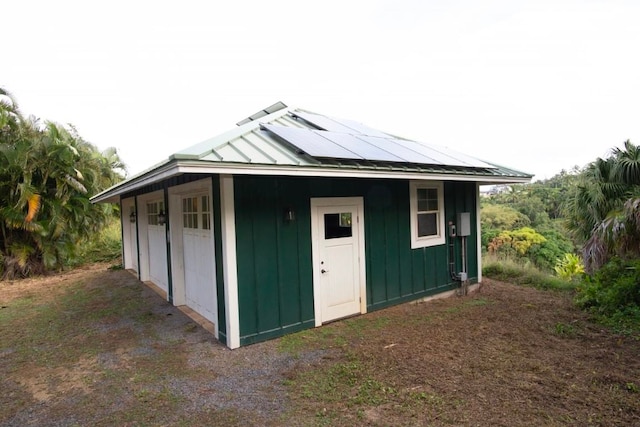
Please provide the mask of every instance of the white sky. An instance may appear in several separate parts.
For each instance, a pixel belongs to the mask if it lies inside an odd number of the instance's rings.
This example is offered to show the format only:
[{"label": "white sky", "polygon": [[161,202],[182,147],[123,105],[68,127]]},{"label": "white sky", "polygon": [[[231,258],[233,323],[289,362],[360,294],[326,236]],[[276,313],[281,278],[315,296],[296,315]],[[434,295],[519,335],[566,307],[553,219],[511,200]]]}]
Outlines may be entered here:
[{"label": "white sky", "polygon": [[383,131],[426,142],[443,145],[486,160],[535,174],[537,179],[549,178],[561,170],[593,161],[627,139],[640,143],[640,2],[629,0],[474,1],[470,0],[412,1],[190,1],[20,1],[3,2],[0,23],[3,35],[0,63],[0,85],[15,94],[23,113],[76,126],[82,136],[102,149],[115,145],[132,175],[166,158],[171,154],[234,127],[236,122],[277,101],[332,116],[356,120]]}]

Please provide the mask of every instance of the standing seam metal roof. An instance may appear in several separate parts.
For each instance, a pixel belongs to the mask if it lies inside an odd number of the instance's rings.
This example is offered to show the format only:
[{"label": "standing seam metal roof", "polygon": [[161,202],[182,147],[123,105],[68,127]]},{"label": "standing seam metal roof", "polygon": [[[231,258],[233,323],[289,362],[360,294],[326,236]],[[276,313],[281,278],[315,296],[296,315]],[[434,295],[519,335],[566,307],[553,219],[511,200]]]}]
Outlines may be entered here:
[{"label": "standing seam metal roof", "polygon": [[[480,160],[444,147],[413,141],[380,131],[350,120],[337,119],[300,109],[290,108],[279,102],[239,122],[236,128],[175,153],[165,161],[102,192],[91,199],[95,202],[111,201],[118,195],[145,183],[166,177],[172,164],[177,166],[188,160],[189,165],[197,164],[201,169],[234,170],[241,168],[246,173],[251,173],[252,168],[256,173],[287,174],[297,167],[308,175],[317,169],[321,175],[331,171],[339,171],[359,176],[371,172],[383,179],[385,171],[394,178],[403,173],[415,175],[415,179],[425,179],[429,175],[465,179],[476,177],[478,182],[526,182],[533,178],[530,174]],[[320,138],[316,143],[334,144],[329,149],[319,145],[319,154],[306,152],[310,140],[304,138]],[[352,153],[353,155],[333,155],[339,153]]]},{"label": "standing seam metal roof", "polygon": [[[349,120],[336,119],[299,109],[284,108],[261,116],[254,120],[244,119],[237,128],[176,153],[170,159],[186,159],[225,164],[234,163],[280,166],[291,165],[327,168],[368,169],[402,171],[424,173],[436,173],[525,178],[532,178],[531,174],[496,165],[447,148],[397,137]],[[321,144],[332,145],[330,149],[319,148],[319,152],[342,153],[336,156],[312,154],[296,145],[295,137],[306,138],[300,145],[308,148],[314,139],[316,146]],[[368,152],[377,153],[371,159],[350,150],[347,144],[355,139],[371,148]],[[270,107],[262,111],[271,111]],[[277,102],[276,106],[285,104]]]}]

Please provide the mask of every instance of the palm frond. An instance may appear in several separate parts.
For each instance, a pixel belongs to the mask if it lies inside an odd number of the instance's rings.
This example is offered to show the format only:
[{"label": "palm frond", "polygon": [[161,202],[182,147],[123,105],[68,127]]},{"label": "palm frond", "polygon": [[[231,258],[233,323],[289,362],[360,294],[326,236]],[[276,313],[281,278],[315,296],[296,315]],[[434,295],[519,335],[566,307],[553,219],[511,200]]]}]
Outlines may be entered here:
[{"label": "palm frond", "polygon": [[41,196],[38,194],[33,194],[28,199],[28,210],[27,215],[25,218],[25,223],[31,223],[40,209],[41,205]]},{"label": "palm frond", "polygon": [[67,173],[65,176],[65,180],[67,184],[68,184],[73,188],[82,193],[85,194],[87,193],[87,190],[85,186],[76,179]]}]

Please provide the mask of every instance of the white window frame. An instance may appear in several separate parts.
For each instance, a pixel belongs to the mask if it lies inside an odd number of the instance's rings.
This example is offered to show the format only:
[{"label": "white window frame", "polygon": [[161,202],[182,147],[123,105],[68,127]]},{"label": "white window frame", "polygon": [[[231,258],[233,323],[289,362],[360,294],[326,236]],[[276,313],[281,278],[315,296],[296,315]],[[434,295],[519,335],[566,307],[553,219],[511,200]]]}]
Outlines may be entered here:
[{"label": "white window frame", "polygon": [[[444,200],[444,190],[442,181],[410,181],[410,215],[411,237],[411,248],[414,249],[446,244],[445,223]],[[438,233],[432,236],[428,236],[418,237],[418,226],[417,189],[436,189],[438,194],[438,217],[437,221]]]}]

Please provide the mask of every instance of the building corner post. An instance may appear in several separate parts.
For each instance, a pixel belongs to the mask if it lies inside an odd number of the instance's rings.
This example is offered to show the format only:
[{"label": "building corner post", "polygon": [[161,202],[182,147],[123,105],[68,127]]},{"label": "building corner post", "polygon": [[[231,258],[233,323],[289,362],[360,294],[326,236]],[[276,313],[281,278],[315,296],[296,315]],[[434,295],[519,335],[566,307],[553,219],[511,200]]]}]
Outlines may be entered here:
[{"label": "building corner post", "polygon": [[227,331],[227,346],[232,349],[240,347],[240,331],[237,270],[236,241],[235,218],[234,187],[233,175],[220,175],[221,208],[222,232],[222,245],[224,272],[224,285],[226,325]]}]

